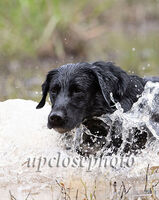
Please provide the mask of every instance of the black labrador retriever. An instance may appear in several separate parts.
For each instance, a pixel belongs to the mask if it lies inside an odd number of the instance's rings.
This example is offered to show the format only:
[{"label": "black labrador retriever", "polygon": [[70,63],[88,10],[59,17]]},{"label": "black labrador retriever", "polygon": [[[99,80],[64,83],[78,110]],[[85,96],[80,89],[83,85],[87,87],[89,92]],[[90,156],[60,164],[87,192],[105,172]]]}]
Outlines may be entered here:
[{"label": "black labrador retriever", "polygon": [[[42,85],[42,98],[39,104],[38,103],[37,109],[42,108],[45,104],[46,98],[48,93],[49,93],[52,106],[52,109],[48,117],[48,128],[52,128],[56,130],[60,133],[64,133],[69,131],[77,127],[82,123],[84,123],[86,127],[90,129],[93,134],[97,132],[101,135],[106,135],[108,127],[104,130],[101,127],[101,123],[98,119],[96,122],[93,118],[95,116],[100,116],[103,114],[111,114],[117,109],[115,105],[118,101],[125,112],[131,109],[132,105],[136,102],[141,95],[144,89],[145,84],[149,80],[156,82],[159,81],[158,77],[153,78],[153,77],[145,79],[139,77],[135,75],[129,75],[124,71],[120,68],[116,66],[111,62],[104,62],[100,61],[98,62],[91,63],[87,63],[67,64],[62,66],[49,72],[44,83]],[[114,141],[112,137],[112,142],[113,146],[117,147],[116,150],[121,144],[121,138]],[[84,140],[91,144],[90,139],[88,137]],[[139,147],[140,149],[145,143],[145,139]],[[113,138],[116,133],[114,130],[112,136]],[[102,131],[93,131],[97,129],[101,129]],[[92,127],[92,123],[97,125]],[[144,139],[145,137],[145,131],[144,133]]]}]

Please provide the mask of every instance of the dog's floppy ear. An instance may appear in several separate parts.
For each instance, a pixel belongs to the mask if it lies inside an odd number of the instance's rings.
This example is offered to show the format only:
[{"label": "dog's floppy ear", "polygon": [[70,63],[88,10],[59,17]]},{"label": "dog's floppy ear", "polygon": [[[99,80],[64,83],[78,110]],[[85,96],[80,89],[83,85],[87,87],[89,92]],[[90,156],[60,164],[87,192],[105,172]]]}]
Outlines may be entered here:
[{"label": "dog's floppy ear", "polygon": [[110,109],[111,109],[111,101],[112,103],[111,96],[111,92],[113,95],[114,85],[118,84],[117,83],[117,78],[110,72],[109,71],[104,74],[102,72],[98,67],[93,67],[93,72],[94,72],[96,77],[97,77],[100,88],[103,96],[106,102]]},{"label": "dog's floppy ear", "polygon": [[92,64],[92,69],[96,76],[98,80],[99,85],[103,96],[110,109],[112,110],[112,106],[111,108],[112,103],[114,104],[111,94],[113,94],[113,97],[115,97],[117,101],[123,96],[126,91],[128,85],[129,79],[127,73],[122,70],[114,65],[113,63],[109,62],[96,62]]},{"label": "dog's floppy ear", "polygon": [[50,82],[52,77],[55,73],[57,71],[53,70],[51,71],[47,74],[45,82],[42,84],[42,98],[38,105],[37,105],[36,109],[38,109],[42,108],[45,104],[47,95],[49,90]]},{"label": "dog's floppy ear", "polygon": [[124,95],[127,89],[130,79],[129,75],[124,71],[122,69],[121,71],[118,75],[118,86],[117,93],[119,97],[125,96]]}]

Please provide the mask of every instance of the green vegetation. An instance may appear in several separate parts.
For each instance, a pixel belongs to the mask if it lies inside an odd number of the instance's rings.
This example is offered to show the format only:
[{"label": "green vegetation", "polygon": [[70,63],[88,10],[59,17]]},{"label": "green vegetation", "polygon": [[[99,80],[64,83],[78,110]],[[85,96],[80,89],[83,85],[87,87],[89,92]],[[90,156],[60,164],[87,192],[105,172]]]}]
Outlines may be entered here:
[{"label": "green vegetation", "polygon": [[[78,31],[79,26],[88,27],[92,20],[97,17],[106,10],[113,4],[114,0],[101,1],[99,3],[94,0],[93,1],[83,0],[80,1],[66,0],[5,0],[7,1],[2,0],[0,3],[0,13],[1,41],[0,51],[7,55],[12,56],[16,56],[37,55],[39,48],[43,47],[47,49],[50,44],[53,49],[53,54],[61,57],[65,50],[64,47],[64,42],[66,35],[69,35],[69,38],[72,39],[73,35]],[[73,39],[81,39],[77,37]]]},{"label": "green vegetation", "polygon": [[[68,0],[2,0],[0,3],[0,67],[2,86],[0,86],[0,91],[2,95],[2,99],[22,97],[25,98],[35,98],[32,96],[28,96],[28,91],[35,91],[35,88],[39,88],[39,82],[44,79],[44,76],[48,69],[59,65],[62,63],[82,61],[109,60],[113,61],[118,65],[122,66],[125,70],[144,75],[152,74],[156,75],[159,74],[159,11],[159,1],[157,0],[91,0],[82,0],[78,1]],[[29,88],[25,87],[25,81],[35,76],[38,71],[39,81],[36,86]],[[3,92],[4,86],[6,89],[6,93]],[[18,62],[18,67],[14,64]],[[17,78],[19,82],[17,87]],[[25,88],[25,92],[22,90]]]}]

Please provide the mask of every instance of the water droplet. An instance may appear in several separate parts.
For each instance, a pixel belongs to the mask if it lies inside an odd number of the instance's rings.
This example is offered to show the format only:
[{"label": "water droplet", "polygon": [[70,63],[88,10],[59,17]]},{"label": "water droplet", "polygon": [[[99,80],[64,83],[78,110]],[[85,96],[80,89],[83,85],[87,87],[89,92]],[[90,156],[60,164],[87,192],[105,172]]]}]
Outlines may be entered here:
[{"label": "water droplet", "polygon": [[145,70],[147,68],[143,67],[142,66],[142,70]]}]

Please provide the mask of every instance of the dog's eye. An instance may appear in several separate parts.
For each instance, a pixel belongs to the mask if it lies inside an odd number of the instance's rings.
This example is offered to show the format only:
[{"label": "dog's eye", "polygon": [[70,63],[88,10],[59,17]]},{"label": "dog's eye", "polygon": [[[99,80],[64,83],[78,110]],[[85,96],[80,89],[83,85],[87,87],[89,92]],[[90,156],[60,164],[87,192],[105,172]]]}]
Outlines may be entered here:
[{"label": "dog's eye", "polygon": [[56,94],[57,92],[57,90],[53,89],[50,91],[52,94]]},{"label": "dog's eye", "polygon": [[71,87],[70,89],[70,93],[71,95],[76,94],[78,94],[82,92],[82,90],[80,88],[76,87]]},{"label": "dog's eye", "polygon": [[50,90],[51,94],[57,94],[59,92],[60,88],[59,86],[55,86]]},{"label": "dog's eye", "polygon": [[74,88],[72,91],[72,93],[80,93],[81,91],[82,90],[78,88]]}]

